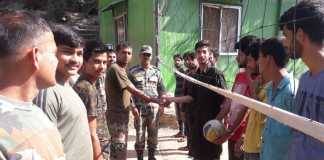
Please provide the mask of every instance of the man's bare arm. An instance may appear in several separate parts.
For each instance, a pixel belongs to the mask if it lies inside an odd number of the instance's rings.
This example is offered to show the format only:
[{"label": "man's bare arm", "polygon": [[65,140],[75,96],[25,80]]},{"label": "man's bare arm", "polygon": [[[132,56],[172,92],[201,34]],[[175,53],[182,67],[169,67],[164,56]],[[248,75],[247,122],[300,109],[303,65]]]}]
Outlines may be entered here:
[{"label": "man's bare arm", "polygon": [[159,103],[158,99],[150,97],[144,94],[144,92],[138,89],[134,86],[132,85],[128,85],[126,88],[131,94],[141,99],[146,102],[152,102]]},{"label": "man's bare arm", "polygon": [[187,96],[172,97],[166,97],[166,100],[170,102],[181,103],[189,103],[193,101],[193,97],[189,96],[191,95],[185,95]]},{"label": "man's bare arm", "polygon": [[101,151],[101,148],[98,136],[96,131],[97,129],[97,122],[96,117],[90,116],[88,116],[88,120],[90,132],[92,142],[93,150],[93,155],[94,160],[102,160],[103,158]]},{"label": "man's bare arm", "polygon": [[221,106],[221,111],[217,114],[216,119],[221,121],[226,117],[230,110],[231,101],[229,99],[225,99],[222,105]]}]

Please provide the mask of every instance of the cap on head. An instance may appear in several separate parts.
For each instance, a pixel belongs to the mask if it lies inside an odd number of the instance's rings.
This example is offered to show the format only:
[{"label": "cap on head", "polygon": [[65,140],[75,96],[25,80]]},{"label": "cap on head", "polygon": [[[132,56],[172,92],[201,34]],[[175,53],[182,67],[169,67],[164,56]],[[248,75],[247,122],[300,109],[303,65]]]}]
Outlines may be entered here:
[{"label": "cap on head", "polygon": [[152,47],[148,45],[142,45],[140,51],[140,53],[145,53],[152,54]]}]

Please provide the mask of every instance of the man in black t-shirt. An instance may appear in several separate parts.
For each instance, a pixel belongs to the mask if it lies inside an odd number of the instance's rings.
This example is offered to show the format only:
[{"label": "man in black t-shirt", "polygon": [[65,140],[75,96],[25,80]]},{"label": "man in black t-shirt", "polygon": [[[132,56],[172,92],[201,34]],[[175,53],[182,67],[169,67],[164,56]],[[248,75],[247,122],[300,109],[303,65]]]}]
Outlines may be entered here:
[{"label": "man in black t-shirt", "polygon": [[[191,127],[196,132],[192,132],[191,138],[192,155],[194,159],[203,160],[219,160],[222,149],[221,145],[211,143],[204,138],[203,133],[203,127],[206,122],[215,118],[220,111],[220,106],[224,100],[225,97],[214,92],[204,87],[198,85],[192,84],[188,89],[187,94],[181,97],[177,97],[167,98],[166,100],[171,102],[171,101],[179,103],[192,103],[192,113],[193,119]],[[225,88],[225,80],[223,74],[217,70],[209,64],[210,49],[210,45],[208,41],[203,40],[196,43],[195,48],[197,60],[199,65],[198,69],[193,77],[194,78],[205,83],[207,83],[220,88]]]}]

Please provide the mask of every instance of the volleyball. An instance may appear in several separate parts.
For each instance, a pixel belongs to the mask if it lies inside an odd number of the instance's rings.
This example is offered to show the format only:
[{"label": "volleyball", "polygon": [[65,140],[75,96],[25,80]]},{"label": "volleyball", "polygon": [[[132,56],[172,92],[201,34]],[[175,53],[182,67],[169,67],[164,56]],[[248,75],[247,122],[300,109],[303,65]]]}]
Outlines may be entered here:
[{"label": "volleyball", "polygon": [[206,140],[208,140],[210,142],[214,143],[216,139],[217,139],[221,136],[225,134],[226,131],[225,128],[224,124],[218,120],[214,119],[212,120],[211,120],[205,123],[204,127],[203,128],[203,134]]}]

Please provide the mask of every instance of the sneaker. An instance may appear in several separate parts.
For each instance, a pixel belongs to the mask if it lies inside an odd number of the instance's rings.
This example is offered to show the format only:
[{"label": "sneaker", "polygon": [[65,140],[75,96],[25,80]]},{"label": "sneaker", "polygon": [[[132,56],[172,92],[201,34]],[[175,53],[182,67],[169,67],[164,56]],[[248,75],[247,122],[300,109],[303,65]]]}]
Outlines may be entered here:
[{"label": "sneaker", "polygon": [[176,141],[180,143],[185,142],[185,137],[181,137]]},{"label": "sneaker", "polygon": [[179,132],[171,137],[176,138],[180,138],[185,136],[180,132]]},{"label": "sneaker", "polygon": [[185,151],[188,151],[188,146],[184,146],[186,147],[181,147],[177,150]]}]

